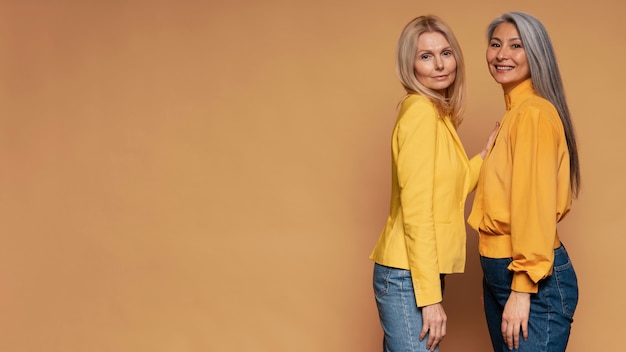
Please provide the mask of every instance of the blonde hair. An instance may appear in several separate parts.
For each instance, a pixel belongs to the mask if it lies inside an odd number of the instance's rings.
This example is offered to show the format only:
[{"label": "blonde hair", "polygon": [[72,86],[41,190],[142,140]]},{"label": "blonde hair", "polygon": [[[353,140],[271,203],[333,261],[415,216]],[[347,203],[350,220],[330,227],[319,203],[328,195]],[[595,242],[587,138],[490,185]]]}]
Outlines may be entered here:
[{"label": "blonde hair", "polygon": [[[460,46],[450,27],[438,17],[431,15],[417,17],[409,22],[404,28],[399,38],[396,53],[396,71],[402,85],[409,94],[418,94],[429,98],[436,107],[441,118],[448,115],[456,128],[461,124],[466,92],[464,59]],[[443,96],[421,84],[415,74],[415,61],[419,36],[429,32],[437,32],[442,34],[450,44],[453,55],[456,61],[456,79],[446,90]]]}]

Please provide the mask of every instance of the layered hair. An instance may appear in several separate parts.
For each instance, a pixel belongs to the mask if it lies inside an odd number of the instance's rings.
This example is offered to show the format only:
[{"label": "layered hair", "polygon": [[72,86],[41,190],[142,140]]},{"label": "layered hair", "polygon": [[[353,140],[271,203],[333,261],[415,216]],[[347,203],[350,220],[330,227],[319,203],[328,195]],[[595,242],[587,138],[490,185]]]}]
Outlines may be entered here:
[{"label": "layered hair", "polygon": [[503,14],[491,22],[487,29],[487,40],[490,41],[496,26],[506,22],[515,25],[521,38],[527,58],[533,87],[537,93],[555,106],[563,125],[569,153],[570,163],[570,180],[572,192],[576,198],[578,194],[581,181],[579,160],[575,134],[564,92],[563,84],[552,43],[544,26],[537,18],[527,13],[515,11]]},{"label": "layered hair", "polygon": [[[396,52],[396,70],[400,81],[408,94],[418,94],[429,98],[438,110],[440,117],[449,116],[456,128],[461,124],[466,92],[464,60],[460,46],[450,27],[437,16],[428,15],[418,17],[409,22],[404,28],[398,41]],[[419,36],[429,32],[437,32],[442,34],[450,45],[452,53],[456,61],[456,77],[454,81],[446,90],[444,96],[426,87],[418,81],[415,71],[415,63]]]}]

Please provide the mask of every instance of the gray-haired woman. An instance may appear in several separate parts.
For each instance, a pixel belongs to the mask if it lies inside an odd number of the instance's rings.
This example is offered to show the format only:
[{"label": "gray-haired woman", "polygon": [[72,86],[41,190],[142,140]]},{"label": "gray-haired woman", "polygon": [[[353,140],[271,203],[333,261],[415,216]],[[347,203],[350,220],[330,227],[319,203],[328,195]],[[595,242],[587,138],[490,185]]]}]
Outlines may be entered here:
[{"label": "gray-haired woman", "polygon": [[468,221],[479,233],[479,251],[483,271],[484,308],[494,351],[565,351],[578,298],[578,286],[575,271],[557,232],[557,224],[567,214],[580,186],[580,174],[576,141],[553,48],[547,32],[541,22],[530,14],[519,12],[509,12],[494,20],[488,27],[487,35],[489,43],[486,58],[491,76],[502,86],[505,96],[506,110],[493,146],[483,163],[472,211]]}]

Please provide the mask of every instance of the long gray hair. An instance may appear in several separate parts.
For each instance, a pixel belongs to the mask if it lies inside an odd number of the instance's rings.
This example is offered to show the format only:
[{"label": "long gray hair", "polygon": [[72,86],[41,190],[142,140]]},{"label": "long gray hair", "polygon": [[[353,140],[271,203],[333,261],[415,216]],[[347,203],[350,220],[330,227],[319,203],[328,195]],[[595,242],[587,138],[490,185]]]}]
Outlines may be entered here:
[{"label": "long gray hair", "polygon": [[524,46],[530,70],[530,74],[533,86],[539,95],[546,99],[554,105],[559,115],[563,125],[570,158],[570,178],[571,188],[575,198],[579,193],[581,179],[577,145],[574,130],[565,96],[561,77],[552,43],[544,26],[537,18],[527,13],[517,11],[505,13],[491,22],[487,30],[487,40],[490,41],[496,26],[506,22],[511,23],[516,26]]}]

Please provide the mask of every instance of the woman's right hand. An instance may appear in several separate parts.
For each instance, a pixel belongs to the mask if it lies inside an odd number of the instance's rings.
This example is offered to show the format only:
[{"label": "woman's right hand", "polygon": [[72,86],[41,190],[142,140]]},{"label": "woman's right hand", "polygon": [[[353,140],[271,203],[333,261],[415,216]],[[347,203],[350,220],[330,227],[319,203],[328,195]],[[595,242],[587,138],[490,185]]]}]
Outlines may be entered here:
[{"label": "woman's right hand", "polygon": [[489,151],[493,145],[493,142],[496,136],[500,126],[500,122],[496,122],[496,124],[485,145],[483,149],[480,154],[483,160],[486,157]]}]

